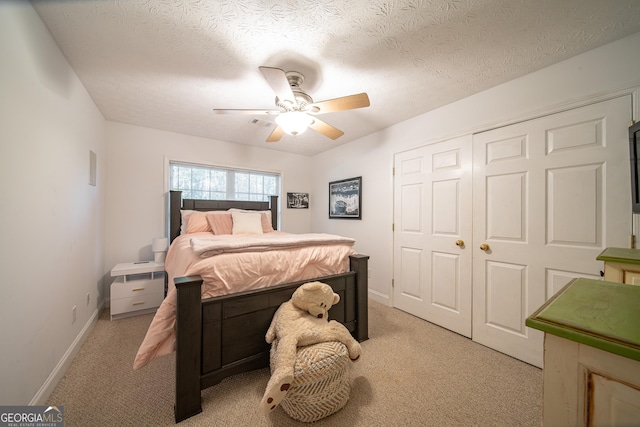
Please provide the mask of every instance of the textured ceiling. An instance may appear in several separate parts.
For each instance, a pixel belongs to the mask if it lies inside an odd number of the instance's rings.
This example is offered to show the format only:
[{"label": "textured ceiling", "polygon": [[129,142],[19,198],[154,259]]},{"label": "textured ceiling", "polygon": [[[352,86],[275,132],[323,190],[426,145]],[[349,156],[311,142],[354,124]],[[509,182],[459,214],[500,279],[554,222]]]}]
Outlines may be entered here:
[{"label": "textured ceiling", "polygon": [[[640,0],[204,0],[108,0],[64,1],[35,1],[31,2],[107,120],[308,155],[319,153],[412,117],[634,33],[640,32]],[[306,76],[302,86],[316,102],[367,91],[372,105],[368,108],[325,114],[321,118],[346,133],[335,142],[311,130],[295,137],[286,135],[279,143],[265,143],[274,126],[271,116],[215,115],[211,109],[274,109],[274,95],[257,68],[262,65],[301,72]]]}]

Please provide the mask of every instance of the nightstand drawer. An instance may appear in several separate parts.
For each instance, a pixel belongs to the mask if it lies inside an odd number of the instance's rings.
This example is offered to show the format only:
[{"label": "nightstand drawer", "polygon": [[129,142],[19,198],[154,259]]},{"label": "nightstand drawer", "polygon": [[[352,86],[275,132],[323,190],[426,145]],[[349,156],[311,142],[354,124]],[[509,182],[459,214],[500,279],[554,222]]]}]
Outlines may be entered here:
[{"label": "nightstand drawer", "polygon": [[164,280],[163,278],[140,280],[123,281],[123,277],[119,277],[111,284],[111,300],[134,297],[148,294],[159,293],[164,294]]},{"label": "nightstand drawer", "polygon": [[624,277],[623,279],[623,283],[627,284],[636,285],[640,285],[640,272],[638,266],[633,266],[636,267],[634,270],[629,269],[625,269],[623,272]]},{"label": "nightstand drawer", "polygon": [[160,292],[141,294],[126,298],[115,299],[111,298],[111,316],[114,316],[118,314],[150,309],[159,307],[164,298],[164,292],[160,290]]}]

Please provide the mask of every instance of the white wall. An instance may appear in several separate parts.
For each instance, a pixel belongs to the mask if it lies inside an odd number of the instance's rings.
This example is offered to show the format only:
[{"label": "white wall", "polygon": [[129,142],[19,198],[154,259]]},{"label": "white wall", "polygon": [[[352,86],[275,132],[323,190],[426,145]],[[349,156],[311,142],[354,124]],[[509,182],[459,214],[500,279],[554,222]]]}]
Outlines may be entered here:
[{"label": "white wall", "polygon": [[282,174],[281,205],[283,231],[298,233],[311,232],[311,215],[309,210],[286,209],[286,192],[310,192],[312,177],[308,172],[311,168],[311,158],[272,150],[196,137],[113,122],[107,122],[108,158],[105,257],[107,270],[111,269],[116,263],[152,259],[153,255],[150,247],[153,237],[166,236],[166,198],[168,179],[165,175],[167,161],[172,160],[277,172]]},{"label": "white wall", "polygon": [[[315,231],[330,231],[356,238],[358,251],[370,255],[370,297],[390,305],[393,253],[393,181],[392,170],[394,153],[418,146],[540,115],[542,111],[554,110],[584,102],[620,90],[640,86],[640,33],[623,39],[430,112],[421,115],[349,144],[318,155],[313,158],[314,173],[313,192],[317,200],[327,200],[329,181],[363,175],[363,192],[362,221],[328,219],[325,207],[312,209],[312,226]],[[423,95],[428,97],[428,87]]]},{"label": "white wall", "polygon": [[[29,2],[0,3],[0,149],[0,193],[3,199],[0,214],[0,268],[2,275],[0,286],[0,405],[42,403],[58,380],[96,318],[102,296],[104,217],[105,146],[104,141],[105,121]],[[89,150],[97,153],[97,186],[89,186]],[[76,322],[72,324],[72,308],[77,307]],[[86,302],[87,292],[91,302]]]}]

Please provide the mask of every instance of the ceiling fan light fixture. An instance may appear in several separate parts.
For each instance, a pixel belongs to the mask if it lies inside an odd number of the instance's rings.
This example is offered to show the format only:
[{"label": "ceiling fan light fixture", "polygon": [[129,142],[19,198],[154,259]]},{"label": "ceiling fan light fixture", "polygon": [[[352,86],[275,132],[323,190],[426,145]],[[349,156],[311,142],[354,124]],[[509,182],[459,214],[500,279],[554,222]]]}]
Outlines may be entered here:
[{"label": "ceiling fan light fixture", "polygon": [[304,112],[296,111],[290,111],[278,115],[275,119],[276,123],[283,129],[285,133],[295,136],[304,133],[309,126],[313,123],[313,118]]}]

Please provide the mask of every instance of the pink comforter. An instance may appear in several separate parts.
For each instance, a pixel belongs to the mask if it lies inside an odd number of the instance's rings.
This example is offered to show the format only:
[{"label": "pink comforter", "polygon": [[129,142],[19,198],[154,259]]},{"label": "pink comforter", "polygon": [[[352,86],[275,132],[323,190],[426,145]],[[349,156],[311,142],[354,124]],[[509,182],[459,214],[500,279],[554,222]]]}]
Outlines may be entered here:
[{"label": "pink comforter", "polygon": [[[169,281],[168,294],[155,315],[136,356],[133,368],[138,370],[156,357],[174,352],[175,348],[176,291],[172,281],[176,277],[200,275],[203,279],[202,297],[206,298],[251,290],[286,283],[342,273],[349,271],[349,256],[355,253],[353,248],[354,240],[327,234],[310,234],[296,235],[277,231],[252,237],[248,235],[214,235],[210,233],[195,233],[182,235],[174,240],[167,254],[165,265]],[[231,250],[226,253],[225,245]]]}]

